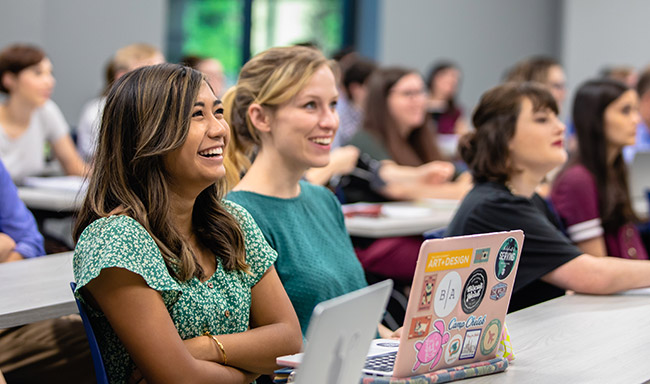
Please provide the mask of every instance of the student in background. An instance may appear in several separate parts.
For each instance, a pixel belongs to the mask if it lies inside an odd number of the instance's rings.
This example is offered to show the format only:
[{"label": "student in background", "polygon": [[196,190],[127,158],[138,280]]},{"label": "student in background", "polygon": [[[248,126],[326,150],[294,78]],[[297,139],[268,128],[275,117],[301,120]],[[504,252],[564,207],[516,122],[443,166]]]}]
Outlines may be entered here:
[{"label": "student in background", "polygon": [[198,70],[206,75],[209,83],[217,97],[221,97],[225,90],[225,79],[222,62],[214,58],[201,57],[193,55],[182,57],[181,64]]},{"label": "student in background", "polygon": [[642,73],[636,85],[636,89],[639,99],[639,108],[640,120],[636,130],[636,137],[634,145],[629,145],[623,148],[623,156],[626,163],[631,164],[634,158],[636,152],[650,152],[650,68]]},{"label": "student in background", "polygon": [[612,256],[634,259],[649,259],[635,224],[638,220],[634,212],[628,186],[627,168],[621,152],[625,146],[634,145],[637,126],[640,122],[637,92],[616,80],[603,79],[589,81],[578,87],[572,113],[578,141],[577,151],[567,166],[555,179],[551,193],[551,200],[571,239],[582,252],[597,256]]},{"label": "student in background", "polygon": [[159,64],[165,61],[163,54],[155,47],[148,44],[140,43],[135,43],[119,49],[110,60],[107,64],[105,71],[105,86],[101,96],[91,100],[84,105],[77,127],[77,144],[79,151],[86,160],[91,161],[94,154],[101,116],[106,100],[105,96],[113,82],[129,71],[136,69],[143,66]]},{"label": "student in background", "polygon": [[473,174],[476,184],[463,201],[444,236],[454,236],[520,229],[526,234],[509,309],[512,312],[563,295],[566,290],[590,294],[610,294],[629,289],[650,286],[650,261],[597,257],[582,251],[563,235],[544,201],[534,191],[550,170],[564,163],[567,157],[563,144],[565,126],[557,117],[558,110],[555,100],[546,87],[531,83],[507,83],[487,91],[481,98],[473,116],[475,131],[464,136],[461,141],[460,152]]},{"label": "student in background", "polygon": [[20,183],[24,177],[39,175],[46,171],[46,143],[49,143],[55,157],[68,175],[84,175],[87,169],[86,165],[77,152],[69,133],[69,128],[59,108],[50,98],[54,88],[55,80],[52,71],[52,63],[42,50],[31,45],[13,44],[0,52],[0,92],[6,95],[0,104],[0,156],[15,183]]},{"label": "student in background", "polygon": [[131,71],[117,80],[108,93],[100,130],[95,165],[103,171],[92,174],[74,232],[77,243],[74,259],[74,273],[78,287],[75,293],[86,308],[94,327],[110,381],[123,382],[130,378],[136,382],[141,375],[148,382],[198,382],[249,383],[262,373],[270,373],[276,368],[275,357],[298,352],[302,344],[298,321],[273,265],[277,255],[268,245],[249,213],[233,202],[223,201],[225,168],[223,155],[230,142],[230,131],[223,117],[223,107],[211,90],[204,75],[190,68],[173,64],[160,64]]},{"label": "student in background", "polygon": [[[366,286],[363,270],[355,255],[345,227],[341,208],[335,196],[327,189],[302,180],[303,175],[309,168],[326,166],[330,160],[331,144],[338,128],[336,105],[339,96],[331,63],[318,51],[312,48],[295,46],[269,49],[253,57],[241,70],[237,84],[227,92],[224,98],[226,117],[235,133],[238,146],[230,149],[237,149],[243,158],[255,152],[255,158],[250,166],[245,168],[245,174],[227,197],[247,209],[259,225],[267,241],[278,253],[276,268],[299,318],[303,334],[306,334],[313,308],[320,302]],[[391,333],[385,328],[383,335],[387,336]]]},{"label": "student in background", "polygon": [[337,104],[337,111],[339,115],[339,129],[334,139],[333,148],[345,146],[348,142],[360,128],[363,118],[367,87],[366,81],[370,75],[376,68],[376,63],[356,55],[351,59],[344,61],[345,65],[341,67],[341,72],[342,93]]},{"label": "student in background", "polygon": [[555,100],[559,109],[563,107],[567,95],[566,82],[566,77],[563,69],[559,62],[552,58],[544,56],[533,56],[517,63],[506,73],[505,82],[534,82],[539,83],[547,87]]},{"label": "student in background", "polygon": [[[22,326],[5,329],[0,329],[0,367],[9,382],[23,383],[47,381],[53,383],[94,383],[91,356],[81,320],[78,315],[69,315],[61,318],[41,321]],[[21,262],[26,259],[44,256],[43,238],[38,231],[36,223],[32,215],[19,198],[15,187],[8,172],[0,160],[0,263],[11,262]]]},{"label": "student in background", "polygon": [[460,69],[454,63],[447,61],[441,61],[434,64],[431,69],[427,78],[426,82],[428,89],[427,110],[436,124],[437,132],[441,134],[463,135],[468,129],[467,123],[463,116],[463,110],[457,103],[456,98],[461,77]]},{"label": "student in background", "polygon": [[636,87],[639,75],[635,68],[630,66],[624,65],[613,66],[605,67],[601,72],[601,77],[606,79],[610,79],[617,80],[627,85],[628,87],[632,88]]}]

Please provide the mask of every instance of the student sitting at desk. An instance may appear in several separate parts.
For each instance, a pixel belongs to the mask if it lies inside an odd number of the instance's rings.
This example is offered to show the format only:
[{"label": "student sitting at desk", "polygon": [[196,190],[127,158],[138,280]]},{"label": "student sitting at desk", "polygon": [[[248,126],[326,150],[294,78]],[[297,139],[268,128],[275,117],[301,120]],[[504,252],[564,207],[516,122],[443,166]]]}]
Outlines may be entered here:
[{"label": "student sitting at desk", "polygon": [[[426,87],[420,75],[414,71],[395,67],[376,70],[368,80],[365,113],[363,128],[349,142],[379,162],[381,166],[379,173],[383,180],[389,180],[380,191],[358,183],[359,189],[352,184],[341,189],[345,199],[355,195],[355,200],[346,202],[366,201],[409,200],[423,198],[461,199],[471,187],[471,176],[465,172],[452,181],[455,171],[454,164],[442,160],[431,119],[426,110]],[[418,252],[423,240],[422,236],[411,236],[376,239],[354,238],[355,250],[366,271],[373,274],[391,278],[410,285],[414,272]]]},{"label": "student sitting at desk", "polygon": [[253,57],[242,69],[236,86],[230,89],[224,97],[226,117],[235,133],[238,151],[241,161],[255,149],[255,158],[243,177],[228,195],[228,199],[244,206],[256,220],[269,244],[278,252],[276,268],[295,309],[305,335],[313,309],[318,303],[365,286],[366,282],[363,270],[355,255],[345,227],[341,208],[335,196],[324,187],[313,185],[301,179],[309,167],[324,167],[330,160],[330,147],[338,126],[336,107],[338,93],[331,63],[316,49],[305,47],[280,47],[267,50]]},{"label": "student sitting at desk", "polygon": [[622,153],[623,147],[634,144],[637,126],[640,120],[638,110],[638,97],[635,90],[616,80],[603,79],[585,82],[577,91],[572,112],[578,141],[577,153],[564,170],[555,179],[551,193],[553,205],[564,225],[570,238],[583,252],[598,256],[608,255],[632,259],[649,259],[635,223],[639,221],[634,212],[628,187],[628,172]]},{"label": "student sitting at desk", "polygon": [[86,308],[96,333],[110,382],[122,382],[142,376],[147,382],[168,383],[246,383],[276,368],[275,357],[298,352],[301,346],[299,323],[273,266],[277,254],[268,245],[249,213],[235,203],[221,200],[224,189],[224,152],[230,141],[229,128],[224,119],[221,102],[214,95],[204,75],[190,68],[172,64],[161,64],[134,70],[119,78],[108,93],[100,129],[95,164],[101,170],[90,177],[88,189],[74,232],[77,243],[74,258],[74,274],[78,286],[76,294]]},{"label": "student sitting at desk", "polygon": [[0,104],[0,158],[5,164],[14,182],[19,183],[24,177],[37,175],[45,172],[45,145],[48,141],[56,159],[60,162],[66,174],[83,176],[86,172],[86,165],[77,152],[68,131],[68,126],[59,108],[50,98],[55,82],[52,72],[52,63],[39,48],[27,45],[15,44],[4,49],[0,54],[0,92],[8,95]]},{"label": "student sitting at desk", "polygon": [[[94,381],[90,352],[79,315],[69,315],[61,318],[41,321],[27,325],[0,330],[0,368],[10,382],[40,382],[44,380],[54,383],[90,383]],[[38,231],[36,223],[32,215],[19,198],[16,188],[2,162],[0,160],[0,263],[15,262],[44,255],[43,237]]]},{"label": "student sitting at desk", "polygon": [[509,311],[515,311],[561,295],[567,290],[591,294],[609,294],[629,289],[650,286],[650,261],[596,257],[581,250],[570,242],[555,225],[544,201],[535,193],[535,189],[549,171],[565,162],[567,157],[564,147],[564,125],[557,117],[557,104],[547,89],[534,83],[507,83],[488,91],[483,95],[473,115],[474,133],[467,134],[461,140],[460,152],[472,172],[476,184],[462,202],[445,235],[452,236],[520,229],[524,231],[525,238]]}]

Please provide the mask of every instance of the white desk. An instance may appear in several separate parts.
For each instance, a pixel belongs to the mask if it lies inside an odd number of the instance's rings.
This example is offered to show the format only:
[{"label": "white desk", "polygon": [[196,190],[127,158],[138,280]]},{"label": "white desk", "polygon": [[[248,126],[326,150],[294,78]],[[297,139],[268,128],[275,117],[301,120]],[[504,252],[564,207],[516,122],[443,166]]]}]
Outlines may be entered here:
[{"label": "white desk", "polygon": [[72,269],[72,252],[60,253],[16,262],[0,264],[0,329],[58,317],[78,312],[74,298],[69,283],[74,280]]},{"label": "white desk", "polygon": [[346,217],[345,222],[346,227],[351,236],[358,236],[374,238],[419,235],[429,230],[443,228],[449,224],[459,206],[459,202],[454,200],[439,200],[429,199],[415,202],[399,202],[381,203],[382,206],[388,208],[387,212],[377,217],[366,217],[362,216]]},{"label": "white desk", "polygon": [[54,212],[74,212],[79,210],[83,201],[83,196],[77,192],[55,189],[24,187],[18,187],[18,193],[19,197],[25,204],[28,208]]},{"label": "white desk", "polygon": [[650,379],[650,369],[648,365],[648,346],[650,342],[650,290],[622,295],[601,296],[571,295],[552,300],[508,315],[506,319],[516,359],[504,373],[461,381],[468,384],[493,383],[505,384],[516,383],[641,383]]}]

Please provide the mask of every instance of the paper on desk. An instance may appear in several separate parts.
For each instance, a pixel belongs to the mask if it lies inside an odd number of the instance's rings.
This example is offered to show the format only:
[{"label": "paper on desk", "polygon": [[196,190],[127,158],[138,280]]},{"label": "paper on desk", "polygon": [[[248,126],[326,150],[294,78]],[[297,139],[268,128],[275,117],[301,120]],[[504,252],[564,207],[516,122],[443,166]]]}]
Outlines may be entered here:
[{"label": "paper on desk", "polygon": [[396,205],[384,204],[382,207],[381,212],[383,216],[391,218],[413,218],[424,217],[429,216],[433,214],[432,210],[428,207],[407,205]]},{"label": "paper on desk", "polygon": [[78,192],[87,187],[87,183],[85,183],[85,178],[78,176],[58,176],[56,177],[27,177],[23,179],[23,184],[28,187],[39,188],[54,190],[58,190],[70,192]]},{"label": "paper on desk", "polygon": [[630,295],[637,296],[635,295],[641,296],[650,295],[650,288],[640,288],[638,289],[633,289],[622,292],[621,294],[626,295]]}]

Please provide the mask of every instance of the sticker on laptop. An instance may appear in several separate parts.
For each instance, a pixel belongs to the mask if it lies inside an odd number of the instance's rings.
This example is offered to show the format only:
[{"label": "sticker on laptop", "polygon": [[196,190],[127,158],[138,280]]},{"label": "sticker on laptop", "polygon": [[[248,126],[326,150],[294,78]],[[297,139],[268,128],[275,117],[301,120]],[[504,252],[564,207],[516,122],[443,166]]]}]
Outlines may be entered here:
[{"label": "sticker on laptop", "polygon": [[480,248],[482,249],[477,249],[475,250],[474,259],[474,263],[484,263],[488,261],[490,252],[490,248]]},{"label": "sticker on laptop", "polygon": [[481,340],[480,347],[481,353],[484,355],[488,355],[493,352],[498,344],[500,338],[501,330],[501,322],[497,319],[493,319],[487,326]]},{"label": "sticker on laptop", "polygon": [[500,282],[495,285],[491,288],[490,297],[490,299],[496,301],[504,297],[507,291],[507,284]]},{"label": "sticker on laptop", "polygon": [[515,238],[509,236],[502,244],[496,256],[495,269],[496,278],[501,281],[506,279],[510,274],[514,268],[518,253],[519,246]]},{"label": "sticker on laptop", "polygon": [[418,310],[421,311],[425,310],[429,311],[431,308],[432,301],[434,293],[434,289],[437,277],[434,273],[433,275],[427,275],[424,277],[424,281],[418,307]]},{"label": "sticker on laptop", "polygon": [[460,354],[463,341],[461,334],[455,334],[448,343],[445,351],[444,356],[445,361],[447,365],[454,363],[458,358]]},{"label": "sticker on laptop", "polygon": [[430,326],[432,319],[432,315],[426,316],[416,317],[412,319],[411,324],[409,331],[408,338],[410,339],[423,337],[429,332]]},{"label": "sticker on laptop", "polygon": [[470,359],[474,358],[477,350],[479,341],[480,339],[481,329],[474,330],[470,330],[466,332],[463,345],[460,354],[459,359]]},{"label": "sticker on laptop", "polygon": [[434,329],[424,340],[416,342],[414,346],[416,352],[416,360],[412,370],[414,373],[422,365],[429,365],[429,371],[433,370],[440,360],[444,352],[443,347],[449,340],[450,336],[449,332],[445,332],[445,325],[444,320],[439,319],[434,322]]},{"label": "sticker on laptop", "polygon": [[463,311],[467,314],[471,314],[478,308],[484,297],[487,286],[487,272],[482,268],[477,268],[471,273],[466,282],[462,292],[462,297],[461,306]]},{"label": "sticker on laptop", "polygon": [[457,304],[460,299],[462,286],[462,280],[459,274],[455,271],[451,271],[444,276],[438,284],[434,298],[434,308],[435,312],[438,317],[445,317],[450,314]]},{"label": "sticker on laptop", "polygon": [[425,269],[425,273],[447,270],[462,268],[470,266],[473,248],[469,248],[465,249],[447,251],[428,253],[427,256],[427,263]]}]

